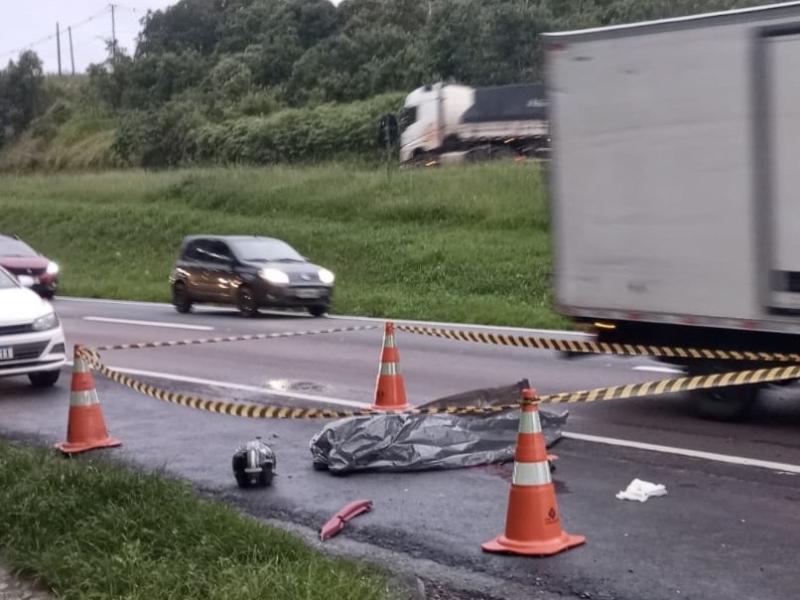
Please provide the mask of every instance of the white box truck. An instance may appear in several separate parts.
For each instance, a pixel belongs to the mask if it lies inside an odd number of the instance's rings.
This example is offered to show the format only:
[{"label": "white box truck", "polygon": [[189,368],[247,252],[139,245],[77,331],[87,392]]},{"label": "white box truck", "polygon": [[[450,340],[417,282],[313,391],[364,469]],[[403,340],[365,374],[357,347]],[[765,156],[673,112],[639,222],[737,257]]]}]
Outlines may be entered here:
[{"label": "white box truck", "polygon": [[[555,262],[555,295],[560,311],[579,320],[598,323],[600,340],[768,351],[800,351],[800,1],[722,13],[544,35],[551,142],[550,186]],[[747,387],[704,393],[700,404],[704,413],[722,418],[744,415],[758,389]],[[695,361],[683,365],[690,373],[728,371],[752,365]]]}]

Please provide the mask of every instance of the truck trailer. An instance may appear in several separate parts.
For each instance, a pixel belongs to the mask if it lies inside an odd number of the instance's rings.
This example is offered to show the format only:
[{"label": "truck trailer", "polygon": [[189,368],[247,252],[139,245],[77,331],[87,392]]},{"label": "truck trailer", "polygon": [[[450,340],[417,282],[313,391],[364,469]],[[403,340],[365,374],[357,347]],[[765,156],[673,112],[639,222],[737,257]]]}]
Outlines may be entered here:
[{"label": "truck trailer", "polygon": [[[545,34],[546,89],[551,130],[550,197],[553,225],[556,300],[559,311],[580,321],[596,324],[599,341],[779,352],[800,351],[800,1],[790,3],[628,25]],[[736,386],[698,393],[702,413],[719,419],[744,416],[758,393],[758,386]],[[756,367],[755,363],[683,359],[675,361],[693,375]]]},{"label": "truck trailer", "polygon": [[417,88],[407,96],[399,117],[400,131],[400,163],[478,160],[499,156],[540,156],[546,152],[549,140],[544,89],[543,84],[522,84],[477,88],[461,85],[439,83]]}]

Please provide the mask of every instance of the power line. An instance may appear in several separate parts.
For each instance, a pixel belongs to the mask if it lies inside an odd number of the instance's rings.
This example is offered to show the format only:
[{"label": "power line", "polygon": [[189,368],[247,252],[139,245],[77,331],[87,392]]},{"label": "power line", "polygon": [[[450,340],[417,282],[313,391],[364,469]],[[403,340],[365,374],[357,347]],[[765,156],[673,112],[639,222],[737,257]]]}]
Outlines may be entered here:
[{"label": "power line", "polygon": [[[0,54],[0,59],[18,54],[24,51],[41,45],[57,38],[56,34],[52,34],[15,49],[1,53]],[[74,24],[67,26],[73,30],[85,25],[94,20],[106,14],[110,10],[110,6],[106,6],[100,11]]]},{"label": "power line", "polygon": [[115,3],[117,8],[126,10],[135,13],[139,13],[144,14],[150,11],[152,9],[146,8],[142,8],[134,7],[123,4]]}]

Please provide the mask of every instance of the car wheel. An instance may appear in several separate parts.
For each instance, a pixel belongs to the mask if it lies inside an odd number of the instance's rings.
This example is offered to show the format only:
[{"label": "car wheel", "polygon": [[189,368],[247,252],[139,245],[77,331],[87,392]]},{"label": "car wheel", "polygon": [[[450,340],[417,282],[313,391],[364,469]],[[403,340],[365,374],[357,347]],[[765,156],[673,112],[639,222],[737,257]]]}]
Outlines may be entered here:
[{"label": "car wheel", "polygon": [[182,313],[186,313],[190,312],[192,305],[192,301],[185,284],[181,282],[173,284],[173,304],[177,312]]},{"label": "car wheel", "polygon": [[328,311],[328,307],[324,305],[315,305],[309,307],[308,310],[311,315],[315,317],[320,317],[324,315]]},{"label": "car wheel", "polygon": [[31,373],[28,376],[31,383],[34,387],[41,388],[54,386],[59,379],[61,371],[59,370],[54,370],[52,371],[47,371]]},{"label": "car wheel", "polygon": [[747,417],[757,397],[759,390],[759,386],[737,386],[707,390],[699,390],[695,392],[694,399],[697,403],[696,408],[698,415],[702,418],[718,421],[740,421]]},{"label": "car wheel", "polygon": [[247,286],[243,286],[239,288],[238,297],[238,308],[241,314],[246,317],[255,317],[258,313],[258,304],[251,288]]}]

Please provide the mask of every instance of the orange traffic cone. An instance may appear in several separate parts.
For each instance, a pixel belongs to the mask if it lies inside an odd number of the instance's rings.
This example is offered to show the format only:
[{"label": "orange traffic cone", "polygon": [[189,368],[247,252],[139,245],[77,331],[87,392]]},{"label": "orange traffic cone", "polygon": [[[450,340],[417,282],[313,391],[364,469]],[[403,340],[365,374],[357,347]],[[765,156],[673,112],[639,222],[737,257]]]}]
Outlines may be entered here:
[{"label": "orange traffic cone", "polygon": [[523,393],[518,438],[505,533],[482,546],[484,551],[540,556],[552,555],[586,542],[585,537],[570,535],[562,530],[554,486],[551,479],[548,457],[537,406],[535,402],[536,392],[527,388]]},{"label": "orange traffic cone", "polygon": [[408,410],[412,406],[407,402],[404,380],[399,371],[399,354],[395,340],[395,330],[393,322],[386,322],[380,367],[377,382],[374,402],[371,407],[373,410],[394,411]]},{"label": "orange traffic cone", "polygon": [[55,446],[65,454],[73,454],[97,448],[112,447],[122,445],[119,440],[109,437],[92,374],[79,350],[80,346],[75,347],[68,422],[67,441]]}]

